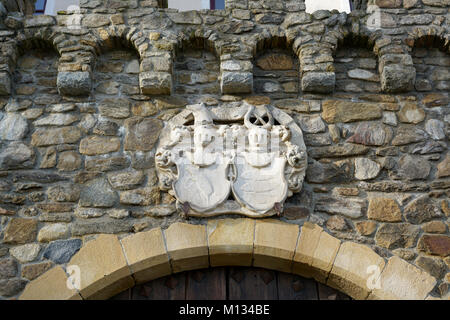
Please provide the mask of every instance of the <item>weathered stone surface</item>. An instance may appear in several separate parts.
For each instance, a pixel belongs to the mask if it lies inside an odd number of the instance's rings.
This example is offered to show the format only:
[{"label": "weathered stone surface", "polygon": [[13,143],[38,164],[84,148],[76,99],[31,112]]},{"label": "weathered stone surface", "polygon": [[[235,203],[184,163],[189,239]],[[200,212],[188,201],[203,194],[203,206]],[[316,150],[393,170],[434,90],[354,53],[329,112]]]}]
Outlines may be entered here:
[{"label": "weathered stone surface", "polygon": [[256,65],[260,68],[264,70],[289,70],[293,68],[294,66],[292,58],[290,56],[283,54],[269,54],[269,55],[261,57],[256,61]]},{"label": "weathered stone surface", "polygon": [[[208,259],[208,248],[207,241],[206,226],[181,223],[175,223],[163,232],[166,240],[167,250],[171,259],[171,261],[173,272],[177,272],[208,267],[209,264]],[[179,237],[180,233],[184,235],[183,237]]]},{"label": "weathered stone surface", "polygon": [[88,207],[107,208],[112,207],[116,204],[118,200],[118,196],[116,192],[112,190],[109,184],[106,179],[102,178],[91,181],[82,189],[80,196],[79,205],[83,207]]},{"label": "weathered stone surface", "polygon": [[39,244],[25,244],[25,245],[14,247],[9,250],[10,254],[19,261],[19,262],[24,263],[30,262],[36,259],[39,253],[41,248]]},{"label": "weathered stone surface", "polygon": [[359,158],[355,159],[355,178],[359,180],[368,180],[376,178],[381,170],[381,166],[378,163],[367,158]]},{"label": "weathered stone surface", "polygon": [[322,116],[324,120],[328,123],[351,122],[364,120],[368,120],[377,119],[382,117],[382,111],[380,107],[376,104],[372,103],[357,103],[345,101],[331,100],[327,100],[322,105],[323,109]]},{"label": "weathered stone surface", "polygon": [[81,137],[81,132],[78,128],[74,127],[63,127],[59,128],[48,128],[50,129],[39,128],[33,133],[31,143],[34,146],[47,146],[60,144],[64,144],[75,143],[79,141]]},{"label": "weathered stone surface", "polygon": [[240,266],[250,266],[252,262],[254,233],[255,227],[255,221],[248,219],[226,219],[224,220],[212,220],[208,222],[207,228],[210,262],[211,266],[229,266],[233,265]]},{"label": "weathered stone surface", "polygon": [[444,159],[437,165],[437,175],[436,173],[437,178],[449,177],[450,175],[450,153],[448,153]]},{"label": "weathered stone surface", "polygon": [[329,196],[324,196],[316,199],[316,205],[315,210],[332,214],[340,214],[346,216],[350,218],[357,218],[361,217],[363,213],[363,209],[366,204],[365,200],[359,199],[353,199],[351,200],[347,198],[344,199],[328,197]]},{"label": "weathered stone surface", "polygon": [[326,227],[331,230],[340,231],[344,231],[348,229],[348,226],[346,221],[345,218],[338,216],[333,216],[329,218],[326,223]]},{"label": "weathered stone surface", "polygon": [[297,225],[289,224],[274,220],[257,220],[255,228],[254,253],[253,266],[273,269],[286,272],[291,269],[296,245],[299,233],[299,229]]},{"label": "weathered stone surface", "polygon": [[141,283],[165,276],[171,273],[171,267],[169,261],[169,257],[166,250],[162,231],[160,228],[156,228],[149,231],[140,233],[123,238],[121,241],[128,264],[133,273],[133,276],[137,283]]},{"label": "weathered stone surface", "polygon": [[416,76],[416,72],[415,68],[411,66],[407,66],[395,64],[385,66],[382,70],[381,77],[382,90],[390,93],[405,92],[411,90],[414,86]]},{"label": "weathered stone surface", "polygon": [[422,230],[427,233],[442,233],[440,234],[446,233],[447,229],[447,227],[445,223],[441,221],[431,221],[422,225]]},{"label": "weathered stone surface", "polygon": [[375,222],[371,221],[361,221],[355,223],[356,231],[357,229],[358,233],[364,236],[369,236],[373,234],[375,232],[377,225]]},{"label": "weathered stone surface", "polygon": [[223,72],[221,80],[221,90],[223,94],[251,93],[253,88],[253,74],[249,72]]},{"label": "weathered stone surface", "polygon": [[369,268],[376,268],[381,271],[384,267],[385,263],[383,258],[382,258],[367,246],[350,242],[344,242],[341,246],[335,260],[329,276],[327,280],[327,285],[331,286],[337,289],[345,292],[355,299],[363,299],[367,297],[370,291],[368,284],[373,285],[369,278],[373,271],[368,273]]},{"label": "weathered stone surface", "polygon": [[412,103],[408,102],[403,105],[401,109],[398,113],[398,118],[400,122],[407,123],[412,123],[416,124],[422,122],[425,118],[425,114],[424,110],[419,107],[416,103]]},{"label": "weathered stone surface", "polygon": [[303,92],[326,93],[333,92],[335,86],[336,80],[336,76],[334,72],[309,72],[304,74],[301,80],[301,84]]},{"label": "weathered stone surface", "polygon": [[432,276],[438,279],[442,277],[444,274],[446,270],[446,268],[445,264],[441,259],[422,256],[420,256],[415,260],[415,264],[427,272]]},{"label": "weathered stone surface", "polygon": [[301,129],[306,133],[316,133],[325,132],[326,127],[324,123],[319,115],[314,115],[316,116],[302,116],[297,118]]},{"label": "weathered stone surface", "polygon": [[415,142],[420,142],[425,140],[427,136],[427,135],[424,131],[419,128],[415,126],[407,125],[403,125],[398,127],[397,132],[392,142],[392,145],[397,146],[404,145]]},{"label": "weathered stone surface", "polygon": [[24,144],[19,142],[15,142],[10,144],[4,149],[0,153],[0,170],[24,169],[33,167],[35,160],[35,154],[33,150]]},{"label": "weathered stone surface", "polygon": [[424,195],[414,200],[407,205],[404,209],[404,214],[407,221],[414,224],[420,224],[424,222],[429,221],[434,218],[437,218],[442,216],[438,207],[434,205],[433,201],[426,195]]},{"label": "weathered stone surface", "polygon": [[54,240],[63,239],[68,237],[70,232],[67,224],[60,223],[57,223],[53,224],[47,225],[40,229],[38,236],[38,241],[41,242],[49,242]]},{"label": "weathered stone surface", "polygon": [[16,276],[18,270],[17,263],[14,259],[9,258],[7,259],[1,259],[0,262],[0,280],[5,279],[12,278]]},{"label": "weathered stone surface", "polygon": [[441,140],[445,138],[445,125],[442,121],[434,119],[431,119],[426,122],[425,127],[426,132],[429,134],[432,139],[437,140]]},{"label": "weathered stone surface", "polygon": [[80,168],[82,164],[82,160],[79,154],[79,153],[72,151],[67,151],[59,154],[58,160],[57,167],[59,171],[74,171]]},{"label": "weathered stone surface", "polygon": [[71,226],[72,236],[81,236],[93,234],[109,234],[126,233],[132,231],[132,226],[129,222],[125,221],[116,220],[114,221],[108,221],[78,222],[74,222]]},{"label": "weathered stone surface", "polygon": [[49,270],[27,285],[24,291],[19,298],[21,300],[63,300],[67,299],[76,300],[82,300],[75,289],[69,289],[67,285],[68,278],[66,273],[61,267],[57,266]]},{"label": "weathered stone surface", "polygon": [[105,154],[118,151],[120,147],[120,138],[108,137],[95,136],[91,136],[85,138],[81,140],[79,149],[81,154],[83,154],[91,156],[96,155]]},{"label": "weathered stone surface", "polygon": [[11,80],[10,75],[6,72],[0,72],[0,96],[7,96],[11,94]]},{"label": "weathered stone surface", "polygon": [[401,248],[409,248],[414,246],[418,237],[420,230],[418,226],[414,226],[406,223],[387,223],[381,225],[378,229],[375,235],[375,240],[378,245],[384,248],[390,249]]},{"label": "weathered stone surface", "polygon": [[23,118],[20,114],[14,113],[7,113],[0,121],[0,139],[5,140],[20,140],[25,137],[28,131],[28,125],[27,120]]},{"label": "weathered stone surface", "polygon": [[379,123],[364,122],[358,125],[358,126],[355,132],[347,141],[348,142],[366,145],[371,146],[379,146],[384,145],[388,137],[388,132],[386,127]]},{"label": "weathered stone surface", "polygon": [[309,156],[315,159],[327,158],[331,158],[351,156],[363,155],[367,153],[370,149],[361,145],[353,144],[349,143],[346,143],[338,145],[323,147],[316,147],[308,149],[308,156]]},{"label": "weathered stone surface", "polygon": [[386,198],[370,198],[369,201],[367,216],[370,219],[386,222],[401,222],[402,218],[401,211],[396,201],[392,199]]},{"label": "weathered stone surface", "polygon": [[167,13],[168,17],[175,23],[180,24],[202,24],[202,19],[199,14],[195,11],[187,11],[183,12],[175,12]]},{"label": "weathered stone surface", "polygon": [[313,183],[337,183],[346,182],[352,179],[353,175],[348,163],[335,162],[333,163],[325,163],[314,161],[309,164],[306,173],[306,181]]},{"label": "weathered stone surface", "polygon": [[49,199],[58,202],[75,202],[79,200],[80,193],[80,189],[77,185],[69,184],[60,184],[60,185],[49,187],[47,191],[47,195]]},{"label": "weathered stone surface", "polygon": [[152,150],[155,144],[159,137],[160,132],[163,127],[162,121],[155,119],[132,118],[125,121],[126,133],[124,145],[124,149],[128,151],[148,151]]},{"label": "weathered stone surface", "polygon": [[127,118],[130,114],[130,110],[131,104],[129,100],[124,98],[109,98],[105,99],[100,103],[99,108],[100,113],[102,116],[117,119]]},{"label": "weathered stone surface", "polygon": [[154,95],[169,95],[172,90],[172,77],[170,73],[166,72],[141,72],[139,76],[140,87],[143,94]]},{"label": "weathered stone surface", "polygon": [[379,279],[379,286],[373,290],[368,299],[393,300],[423,300],[433,288],[437,281],[430,275],[396,256],[392,256],[388,261]]},{"label": "weathered stone surface", "polygon": [[15,295],[22,291],[26,284],[28,282],[22,279],[15,278],[13,279],[0,280],[0,296],[6,297],[10,297]]},{"label": "weathered stone surface", "polygon": [[126,157],[122,156],[114,156],[109,158],[99,159],[86,159],[85,164],[85,169],[89,171],[96,172],[105,172],[125,169],[130,165],[130,161]]},{"label": "weathered stone surface", "polygon": [[446,257],[450,255],[450,237],[446,235],[423,235],[419,240],[417,247],[419,250],[423,251],[428,254],[435,255],[443,257]]},{"label": "weathered stone surface", "polygon": [[104,299],[120,292],[134,285],[134,281],[131,276],[131,273],[121,246],[117,236],[111,235],[99,235],[96,239],[85,244],[72,258],[68,264],[79,266],[81,272],[80,287],[79,291],[81,296],[86,299]]},{"label": "weathered stone surface", "polygon": [[89,72],[58,72],[57,85],[59,92],[63,95],[76,96],[80,96],[87,95],[91,92],[92,82]]},{"label": "weathered stone surface", "polygon": [[425,179],[430,175],[431,166],[429,162],[423,158],[418,156],[404,155],[399,159],[398,166],[397,175],[401,178],[405,180],[420,180]]},{"label": "weathered stone surface", "polygon": [[24,278],[31,281],[35,279],[53,267],[53,263],[49,261],[45,262],[27,265],[22,266],[22,270],[21,274],[22,278]]},{"label": "weathered stone surface", "polygon": [[27,243],[32,242],[36,239],[37,231],[37,221],[33,219],[13,218],[6,227],[4,231],[4,235],[3,242],[7,244],[23,244]]},{"label": "weathered stone surface", "polygon": [[72,239],[70,240],[63,240],[51,242],[44,252],[43,257],[53,261],[57,264],[63,264],[68,262],[77,251],[81,248],[82,244],[81,239]]},{"label": "weathered stone surface", "polygon": [[34,126],[65,126],[70,125],[75,122],[79,120],[79,116],[72,114],[56,113],[58,114],[50,114],[50,115],[35,121],[33,123]]},{"label": "weathered stone surface", "polygon": [[108,180],[111,185],[114,189],[121,190],[129,190],[137,187],[142,183],[144,179],[144,175],[142,171],[130,171],[128,172],[114,173],[108,175]]},{"label": "weathered stone surface", "polygon": [[92,218],[97,218],[102,216],[106,213],[103,209],[89,208],[77,208],[74,213],[76,217],[87,219]]},{"label": "weathered stone surface", "polygon": [[439,106],[446,105],[448,104],[449,100],[448,96],[445,95],[440,93],[431,93],[427,95],[422,99],[422,102],[425,106],[430,108]]},{"label": "weathered stone surface", "polygon": [[131,191],[124,191],[120,193],[120,203],[130,205],[138,205],[145,206],[159,203],[160,197],[159,188],[155,187],[151,187],[153,188],[138,189]]}]

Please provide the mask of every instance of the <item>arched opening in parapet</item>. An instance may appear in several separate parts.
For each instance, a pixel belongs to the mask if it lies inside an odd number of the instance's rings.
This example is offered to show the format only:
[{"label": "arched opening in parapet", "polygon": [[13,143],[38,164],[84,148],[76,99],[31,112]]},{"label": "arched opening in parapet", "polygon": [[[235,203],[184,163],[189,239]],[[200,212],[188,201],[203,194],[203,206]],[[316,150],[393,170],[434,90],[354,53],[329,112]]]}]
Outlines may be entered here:
[{"label": "arched opening in parapet", "polygon": [[442,92],[446,92],[450,91],[450,50],[449,46],[442,37],[434,36],[424,36],[415,40],[412,49],[411,54],[416,72],[415,90],[422,92],[430,92],[435,91]]},{"label": "arched opening in parapet", "polygon": [[347,93],[351,94],[360,93],[377,93],[381,92],[381,87],[380,78],[378,70],[378,59],[373,50],[373,45],[367,36],[355,35],[351,34],[339,41],[334,57],[334,64],[336,76],[336,86],[335,91],[338,93]]},{"label": "arched opening in parapet", "polygon": [[219,267],[213,268],[196,270],[178,273],[137,285],[114,296],[110,300],[352,300],[347,295],[326,285],[320,283],[313,279],[308,279],[297,275],[266,269],[250,267]]},{"label": "arched opening in parapet", "polygon": [[254,93],[257,95],[263,95],[269,97],[274,100],[298,97],[300,88],[299,75],[299,60],[292,48],[292,43],[285,37],[271,37],[258,42],[256,49],[257,55],[255,55],[253,72],[254,76]]},{"label": "arched opening in parapet", "polygon": [[42,108],[49,104],[58,102],[60,98],[58,94],[56,83],[57,79],[59,59],[59,55],[53,45],[48,41],[40,39],[33,39],[19,44],[17,52],[18,56],[13,75],[13,95],[20,101],[26,100],[27,107],[23,109],[38,108]]},{"label": "arched opening in parapet", "polygon": [[192,104],[203,102],[207,104],[216,104],[216,100],[221,96],[219,79],[220,71],[220,63],[214,47],[213,43],[201,37],[195,37],[184,41],[177,47],[174,66],[174,94],[182,97]]}]

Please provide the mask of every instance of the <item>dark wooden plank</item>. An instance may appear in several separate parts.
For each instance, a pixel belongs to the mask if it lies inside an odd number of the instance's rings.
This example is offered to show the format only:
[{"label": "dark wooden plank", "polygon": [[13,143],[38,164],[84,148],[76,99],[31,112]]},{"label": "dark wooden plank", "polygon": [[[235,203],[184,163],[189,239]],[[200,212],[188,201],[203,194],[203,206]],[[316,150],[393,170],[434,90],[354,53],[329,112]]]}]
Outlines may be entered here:
[{"label": "dark wooden plank", "polygon": [[279,300],[318,300],[317,282],[312,279],[307,279],[297,275],[278,272],[278,292]]},{"label": "dark wooden plank", "polygon": [[185,300],[186,296],[186,273],[180,273],[178,274],[174,274],[160,279],[154,280],[145,284],[136,286],[132,290],[132,300]]},{"label": "dark wooden plank", "polygon": [[318,284],[318,288],[319,300],[351,300],[351,298],[345,294],[333,288],[327,286],[320,283],[316,283]]},{"label": "dark wooden plank", "polygon": [[226,272],[225,268],[216,268],[212,269],[197,270],[188,272],[186,287],[186,300],[226,300]]},{"label": "dark wooden plank", "polygon": [[276,272],[269,270],[253,268],[230,268],[228,280],[229,286],[229,300],[278,300]]}]

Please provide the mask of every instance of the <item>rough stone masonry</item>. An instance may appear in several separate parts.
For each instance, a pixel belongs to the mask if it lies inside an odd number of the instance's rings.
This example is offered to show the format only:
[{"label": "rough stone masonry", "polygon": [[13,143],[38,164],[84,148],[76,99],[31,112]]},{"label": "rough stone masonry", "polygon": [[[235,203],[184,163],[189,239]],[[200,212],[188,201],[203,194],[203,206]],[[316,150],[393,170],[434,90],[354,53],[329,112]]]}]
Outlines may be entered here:
[{"label": "rough stone masonry", "polygon": [[[154,166],[155,147],[164,124],[187,105],[203,102],[208,106],[238,107],[245,101],[252,105],[270,104],[289,113],[303,130],[309,161],[303,191],[288,199],[282,220],[299,226],[308,221],[319,225],[336,238],[366,245],[385,258],[398,256],[424,270],[438,280],[432,295],[438,298],[449,298],[450,243],[449,228],[450,204],[450,155],[448,151],[450,130],[450,2],[446,0],[370,0],[365,11],[356,10],[349,14],[332,11],[319,11],[308,15],[302,0],[226,0],[226,10],[208,10],[184,12],[160,7],[157,0],[81,0],[81,9],[75,12],[59,12],[57,16],[26,16],[0,8],[0,298],[11,299],[19,296],[26,284],[56,265],[64,266],[82,245],[102,233],[124,236],[160,226],[164,228],[182,219],[176,211],[173,197],[159,189]],[[206,224],[208,219],[191,219],[189,223]]]}]

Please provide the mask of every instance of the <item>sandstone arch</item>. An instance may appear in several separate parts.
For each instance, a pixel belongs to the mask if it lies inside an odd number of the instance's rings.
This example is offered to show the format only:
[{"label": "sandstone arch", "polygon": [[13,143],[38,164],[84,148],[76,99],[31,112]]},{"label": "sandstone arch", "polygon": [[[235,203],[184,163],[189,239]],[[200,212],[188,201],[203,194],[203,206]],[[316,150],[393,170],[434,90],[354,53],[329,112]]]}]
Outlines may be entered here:
[{"label": "sandstone arch", "polygon": [[[350,242],[341,242],[313,223],[306,223],[300,228],[296,225],[273,220],[225,219],[209,221],[207,225],[197,225],[182,223],[175,223],[165,230],[157,228],[120,239],[115,235],[100,235],[94,240],[88,242],[71,260],[66,266],[56,266],[28,284],[19,299],[105,299],[137,284],[178,272],[217,266],[253,266],[293,273],[306,277],[310,277],[337,289],[356,299],[433,299],[429,294],[434,287],[437,280],[425,272],[395,256],[386,261],[367,246]],[[81,274],[80,290],[68,289],[66,285],[71,266],[78,266]],[[379,274],[379,287],[374,280],[374,286],[367,286],[373,274],[375,280]]]}]

